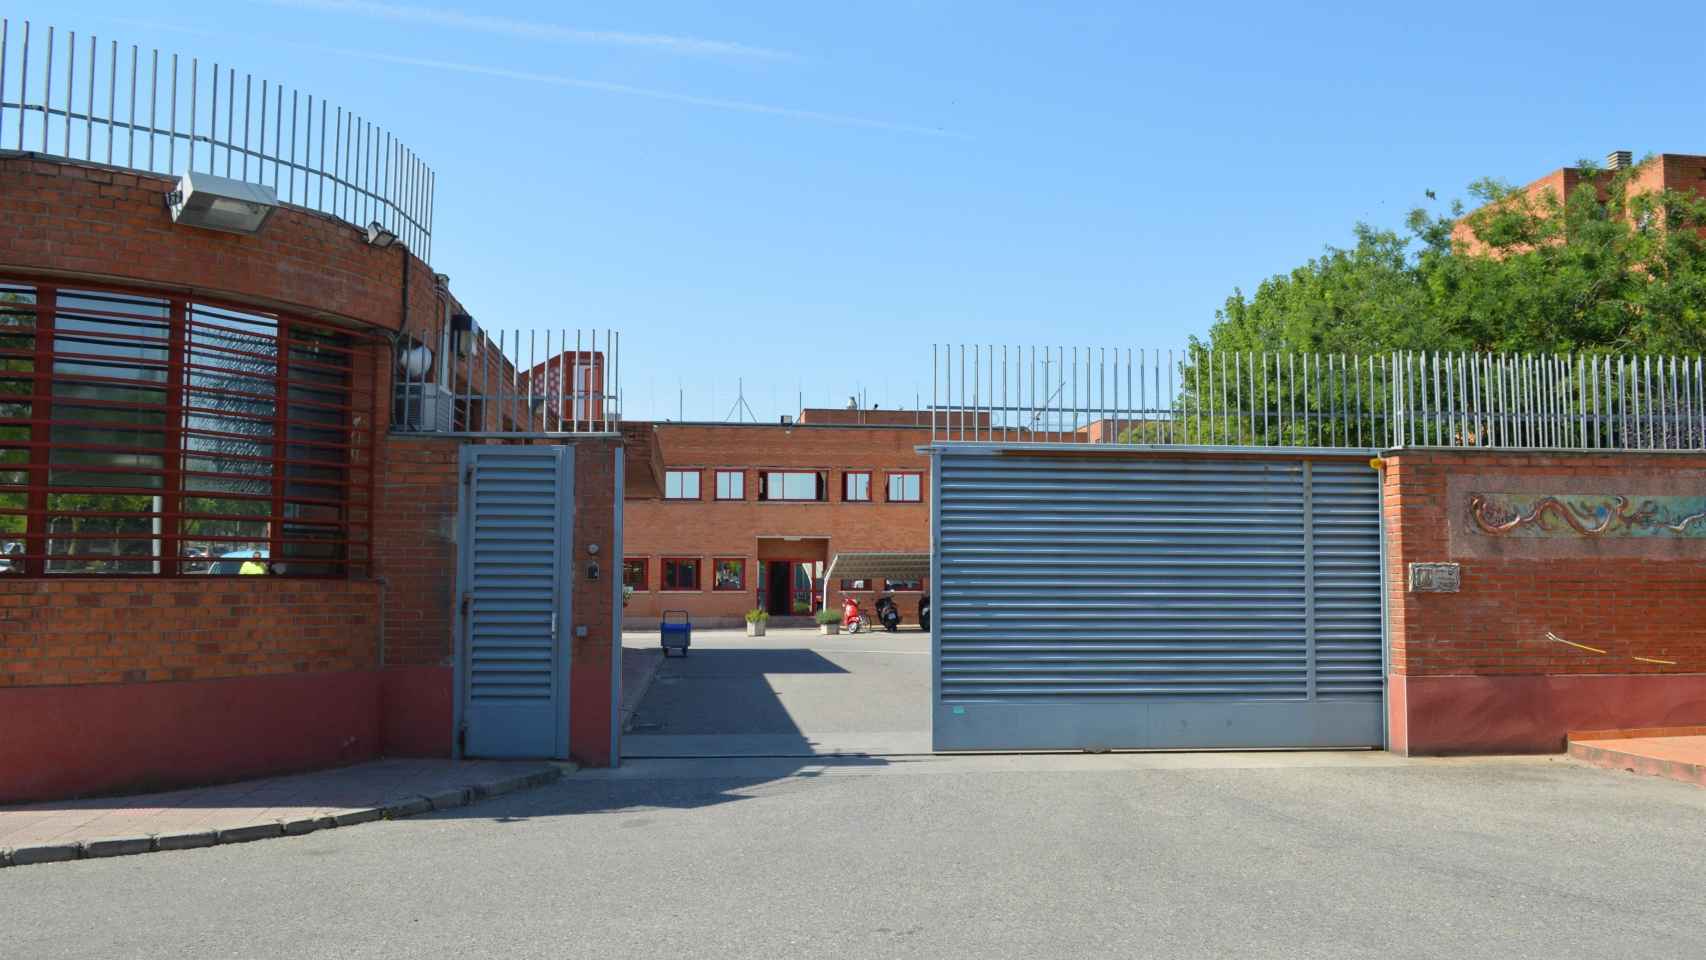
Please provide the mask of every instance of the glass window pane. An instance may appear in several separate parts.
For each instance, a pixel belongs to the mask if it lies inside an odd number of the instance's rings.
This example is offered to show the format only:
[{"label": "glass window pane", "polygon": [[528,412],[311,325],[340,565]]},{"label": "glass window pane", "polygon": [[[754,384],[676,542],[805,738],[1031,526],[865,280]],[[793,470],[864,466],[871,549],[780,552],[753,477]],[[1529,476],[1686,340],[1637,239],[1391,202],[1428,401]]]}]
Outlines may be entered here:
[{"label": "glass window pane", "polygon": [[48,561],[46,567],[48,573],[86,573],[149,574],[158,572],[160,543],[162,499],[153,496],[82,493],[57,493],[48,495],[46,524]]},{"label": "glass window pane", "polygon": [[764,474],[764,486],[760,498],[768,500],[784,500],[811,501],[819,499],[822,481],[819,472],[789,472],[773,471]]},{"label": "glass window pane", "polygon": [[887,478],[888,494],[888,500],[896,502],[915,502],[920,500],[921,478],[918,474],[892,474]]},{"label": "glass window pane", "polygon": [[736,471],[718,471],[716,475],[716,498],[722,500],[735,500],[744,499],[744,472]]},{"label": "glass window pane", "polygon": [[744,576],[745,562],[741,559],[716,560],[714,579],[714,588],[718,590],[744,590]]},{"label": "glass window pane", "polygon": [[663,572],[663,588],[667,590],[698,590],[698,561],[694,559],[667,559],[662,562]]},{"label": "glass window pane", "polygon": [[695,500],[700,498],[700,476],[698,471],[666,471],[665,486],[665,498],[670,499],[684,499]]},{"label": "glass window pane", "polygon": [[845,475],[844,498],[849,501],[865,501],[870,499],[870,474],[863,472],[850,472]]}]

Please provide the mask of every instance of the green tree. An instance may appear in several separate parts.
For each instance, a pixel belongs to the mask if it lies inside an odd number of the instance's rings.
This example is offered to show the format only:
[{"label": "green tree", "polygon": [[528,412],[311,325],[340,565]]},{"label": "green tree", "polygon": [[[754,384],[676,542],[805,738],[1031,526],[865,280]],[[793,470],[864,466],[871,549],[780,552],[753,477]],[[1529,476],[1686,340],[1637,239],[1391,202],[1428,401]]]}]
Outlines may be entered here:
[{"label": "green tree", "polygon": [[[1638,167],[1606,175],[1585,164],[1580,183],[1566,198],[1482,179],[1469,187],[1479,206],[1466,216],[1455,203],[1444,216],[1419,207],[1411,212],[1403,232],[1357,224],[1353,246],[1329,249],[1300,267],[1262,282],[1252,297],[1237,289],[1218,313],[1206,344],[1216,350],[1372,353],[1400,350],[1448,351],[1690,353],[1706,349],[1706,212],[1706,198],[1678,191],[1632,193],[1630,187]],[[1459,224],[1480,243],[1467,245]]]},{"label": "green tree", "polygon": [[[1706,349],[1706,198],[1676,191],[1637,192],[1629,189],[1640,167],[1605,174],[1584,163],[1580,184],[1564,198],[1483,179],[1469,188],[1478,205],[1470,214],[1454,202],[1443,214],[1417,207],[1401,231],[1357,224],[1351,247],[1333,247],[1288,273],[1266,279],[1251,296],[1237,289],[1218,313],[1206,340],[1194,339],[1180,370],[1182,389],[1172,420],[1193,443],[1333,443],[1361,426],[1369,436],[1382,429],[1372,416],[1357,413],[1376,405],[1388,384],[1380,365],[1391,352],[1487,352],[1529,354],[1695,354]],[[1278,354],[1309,354],[1317,358],[1299,369]]]}]

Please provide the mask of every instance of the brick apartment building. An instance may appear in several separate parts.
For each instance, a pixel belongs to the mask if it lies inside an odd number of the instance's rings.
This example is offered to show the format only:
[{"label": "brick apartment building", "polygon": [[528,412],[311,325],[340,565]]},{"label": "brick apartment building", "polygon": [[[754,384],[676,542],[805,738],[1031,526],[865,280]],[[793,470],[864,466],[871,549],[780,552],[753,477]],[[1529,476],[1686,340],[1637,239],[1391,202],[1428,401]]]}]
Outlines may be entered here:
[{"label": "brick apartment building", "polygon": [[[624,616],[633,627],[645,626],[667,609],[686,609],[697,625],[735,625],[750,608],[766,609],[773,617],[802,616],[823,603],[823,576],[837,553],[929,551],[929,458],[916,450],[930,441],[929,413],[916,411],[806,409],[792,423],[650,423],[660,451],[663,473],[654,492],[626,495],[624,581],[634,591]],[[866,607],[885,590],[894,593],[906,623],[916,624],[916,604],[927,583],[851,580],[828,584],[832,608],[848,593]]]},{"label": "brick apartment building", "polygon": [[[1706,155],[1667,153],[1654,155],[1636,164],[1629,150],[1616,150],[1608,153],[1604,167],[1591,173],[1591,179],[1602,190],[1622,171],[1631,170],[1628,191],[1629,198],[1668,190],[1706,195]],[[1590,181],[1590,173],[1579,167],[1561,167],[1526,185],[1522,191],[1535,200],[1548,193],[1562,203],[1578,186]],[[1484,245],[1465,221],[1459,221],[1454,229],[1454,238],[1472,253],[1482,252]]]}]

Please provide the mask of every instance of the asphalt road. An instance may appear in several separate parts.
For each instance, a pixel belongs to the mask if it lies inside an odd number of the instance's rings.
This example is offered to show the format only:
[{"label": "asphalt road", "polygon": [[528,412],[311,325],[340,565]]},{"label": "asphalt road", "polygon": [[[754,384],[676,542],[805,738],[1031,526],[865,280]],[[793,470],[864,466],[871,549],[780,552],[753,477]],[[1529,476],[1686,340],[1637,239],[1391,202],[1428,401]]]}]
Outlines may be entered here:
[{"label": "asphalt road", "polygon": [[455,811],[256,844],[0,870],[0,956],[23,958],[516,958],[1171,957],[1590,958],[1706,956],[1701,894],[1706,888],[1706,789],[1546,760],[1405,761],[1374,753],[640,761],[614,772],[583,771],[556,785]]},{"label": "asphalt road", "polygon": [[[622,746],[625,757],[797,757],[851,754],[892,755],[930,753],[930,636],[914,629],[825,636],[813,629],[773,629],[765,638],[749,638],[741,631],[696,631],[689,656],[664,659],[628,723]],[[650,637],[628,634],[624,646],[646,644]]]}]

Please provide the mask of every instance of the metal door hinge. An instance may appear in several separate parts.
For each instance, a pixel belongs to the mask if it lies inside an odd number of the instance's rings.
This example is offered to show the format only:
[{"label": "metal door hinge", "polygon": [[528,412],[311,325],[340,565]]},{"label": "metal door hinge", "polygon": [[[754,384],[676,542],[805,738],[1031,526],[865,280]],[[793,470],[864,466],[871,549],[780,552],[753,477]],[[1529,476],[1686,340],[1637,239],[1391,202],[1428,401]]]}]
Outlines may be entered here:
[{"label": "metal door hinge", "polygon": [[460,605],[460,613],[465,618],[468,616],[473,598],[471,593],[464,593],[461,598]]}]

